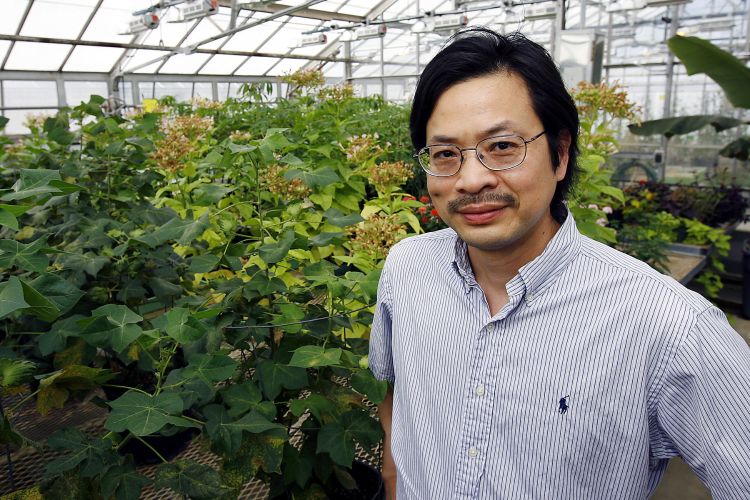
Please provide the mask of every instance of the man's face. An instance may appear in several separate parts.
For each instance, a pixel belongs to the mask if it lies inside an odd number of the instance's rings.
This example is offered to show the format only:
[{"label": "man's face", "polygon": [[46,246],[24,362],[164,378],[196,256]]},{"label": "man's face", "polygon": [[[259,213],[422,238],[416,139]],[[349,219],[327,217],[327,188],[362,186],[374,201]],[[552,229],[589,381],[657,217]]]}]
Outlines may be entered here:
[{"label": "man's face", "polygon": [[[469,246],[484,250],[506,250],[516,247],[537,246],[542,240],[545,245],[556,226],[549,207],[558,181],[562,180],[567,170],[569,134],[561,134],[560,164],[555,171],[552,166],[546,134],[527,145],[527,155],[522,164],[509,170],[491,171],[481,164],[472,150],[464,152],[465,160],[459,172],[451,177],[427,176],[427,186],[435,207],[443,219]],[[543,131],[542,123],[534,111],[524,79],[510,73],[502,72],[471,79],[453,86],[444,92],[438,100],[426,128],[427,144],[451,143],[463,148],[472,148],[481,140],[490,136],[505,134],[516,134],[527,140]]]}]

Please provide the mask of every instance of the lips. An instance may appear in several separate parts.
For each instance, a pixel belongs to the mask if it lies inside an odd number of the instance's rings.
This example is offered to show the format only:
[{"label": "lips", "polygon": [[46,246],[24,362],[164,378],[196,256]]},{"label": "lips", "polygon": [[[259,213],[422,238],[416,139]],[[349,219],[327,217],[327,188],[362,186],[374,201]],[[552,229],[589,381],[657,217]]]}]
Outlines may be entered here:
[{"label": "lips", "polygon": [[506,207],[504,206],[490,205],[485,206],[469,206],[461,208],[458,212],[469,224],[484,224],[491,221],[501,214]]}]

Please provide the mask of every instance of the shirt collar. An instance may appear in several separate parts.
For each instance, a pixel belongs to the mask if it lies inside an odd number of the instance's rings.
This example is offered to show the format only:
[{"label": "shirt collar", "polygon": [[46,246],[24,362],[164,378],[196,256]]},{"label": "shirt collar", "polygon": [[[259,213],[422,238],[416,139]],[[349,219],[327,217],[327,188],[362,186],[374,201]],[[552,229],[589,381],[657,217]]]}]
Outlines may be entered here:
[{"label": "shirt collar", "polygon": [[[548,286],[552,284],[579,252],[581,244],[581,236],[577,229],[572,213],[568,212],[566,219],[540,255],[520,268],[517,277],[512,279],[509,285],[517,281],[519,276],[523,284],[526,292],[526,300],[531,301]],[[453,267],[461,278],[467,294],[472,286],[478,286],[469,260],[466,242],[456,235],[454,260]]]}]

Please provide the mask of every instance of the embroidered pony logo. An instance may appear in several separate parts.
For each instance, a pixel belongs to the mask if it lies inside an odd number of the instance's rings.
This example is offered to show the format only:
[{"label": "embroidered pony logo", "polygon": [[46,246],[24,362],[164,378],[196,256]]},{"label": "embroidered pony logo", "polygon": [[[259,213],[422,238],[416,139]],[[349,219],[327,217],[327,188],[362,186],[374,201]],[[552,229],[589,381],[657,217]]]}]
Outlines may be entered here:
[{"label": "embroidered pony logo", "polygon": [[565,414],[568,410],[569,407],[567,403],[567,398],[569,398],[569,395],[564,397],[559,400],[559,405],[558,412],[561,414]]}]

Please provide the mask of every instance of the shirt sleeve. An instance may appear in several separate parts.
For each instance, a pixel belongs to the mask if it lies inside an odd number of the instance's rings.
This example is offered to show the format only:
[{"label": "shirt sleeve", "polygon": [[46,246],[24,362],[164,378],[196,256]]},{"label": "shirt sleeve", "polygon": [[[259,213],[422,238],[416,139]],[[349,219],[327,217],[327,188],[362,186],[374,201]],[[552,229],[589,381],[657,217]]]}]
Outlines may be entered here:
[{"label": "shirt sleeve", "polygon": [[380,380],[386,380],[393,383],[395,379],[392,354],[392,320],[391,311],[392,301],[390,285],[388,278],[388,262],[387,260],[378,283],[377,302],[370,336],[369,349],[369,367],[376,378]]},{"label": "shirt sleeve", "polygon": [[750,349],[744,339],[731,328],[722,312],[712,307],[699,315],[693,328],[681,342],[667,370],[658,402],[657,415],[663,438],[667,440],[665,448],[676,450],[691,467],[710,490],[714,499],[750,499]]}]

